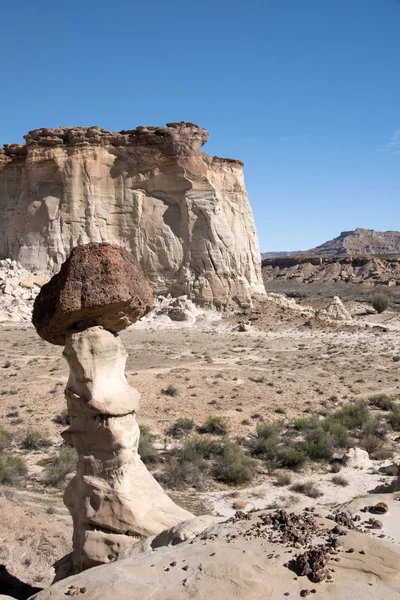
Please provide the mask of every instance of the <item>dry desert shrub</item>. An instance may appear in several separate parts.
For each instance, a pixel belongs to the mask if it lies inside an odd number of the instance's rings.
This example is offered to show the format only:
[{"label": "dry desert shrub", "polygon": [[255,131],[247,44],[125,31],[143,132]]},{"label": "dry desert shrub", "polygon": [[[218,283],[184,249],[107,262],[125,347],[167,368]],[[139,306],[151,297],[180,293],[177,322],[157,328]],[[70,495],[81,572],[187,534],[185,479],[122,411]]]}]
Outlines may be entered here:
[{"label": "dry desert shrub", "polygon": [[2,451],[9,447],[11,443],[11,436],[7,431],[2,428],[0,428],[0,451]]},{"label": "dry desert shrub", "polygon": [[140,435],[138,447],[138,452],[143,462],[147,465],[153,465],[157,463],[159,459],[158,453],[154,445],[155,437],[150,431],[148,427],[143,425],[139,425]]},{"label": "dry desert shrub", "polygon": [[298,482],[292,485],[290,488],[292,491],[306,495],[312,498],[317,498],[322,496],[323,494],[316,486],[312,480],[308,480],[303,482]]},{"label": "dry desert shrub", "polygon": [[48,433],[37,429],[29,429],[21,441],[21,448],[28,450],[37,450],[43,447],[50,446],[51,442],[49,439]]},{"label": "dry desert shrub", "polygon": [[232,504],[232,508],[233,508],[236,510],[244,510],[248,503],[247,502],[247,501],[240,497],[234,500]]},{"label": "dry desert shrub", "polygon": [[66,476],[75,471],[77,462],[77,454],[74,448],[68,445],[64,445],[59,448],[57,453],[41,462],[41,463],[45,468],[45,483],[50,486],[56,487],[63,483],[64,483]]},{"label": "dry desert shrub", "polygon": [[378,394],[369,398],[369,404],[379,409],[384,411],[388,411],[392,409],[394,402],[390,397],[385,394]]},{"label": "dry desert shrub", "polygon": [[349,484],[348,480],[346,479],[342,476],[338,475],[334,475],[332,478],[332,482],[336,485],[344,487],[348,486]]},{"label": "dry desert shrub", "polygon": [[193,430],[195,425],[193,420],[188,418],[180,418],[169,430],[169,434],[173,437],[178,439],[189,433]]},{"label": "dry desert shrub", "polygon": [[218,435],[226,435],[228,431],[228,425],[223,417],[215,415],[210,415],[206,420],[203,425],[199,428],[199,432],[202,433]]},{"label": "dry desert shrub", "polygon": [[4,454],[6,455],[0,456],[0,484],[4,484],[15,485],[22,483],[23,479],[27,472],[26,466],[24,461],[22,457],[19,455]]},{"label": "dry desert shrub", "polygon": [[216,480],[232,485],[242,484],[250,482],[253,478],[254,474],[254,462],[243,450],[238,444],[229,440],[225,440],[223,445],[222,452],[217,458],[214,468],[214,475]]},{"label": "dry desert shrub", "polygon": [[385,311],[388,307],[389,303],[388,299],[384,296],[376,296],[373,301],[372,304],[373,308],[380,314]]},{"label": "dry desert shrub", "polygon": [[282,472],[278,472],[273,483],[275,486],[279,487],[283,487],[291,484],[292,482],[292,478],[290,474],[288,473]]}]

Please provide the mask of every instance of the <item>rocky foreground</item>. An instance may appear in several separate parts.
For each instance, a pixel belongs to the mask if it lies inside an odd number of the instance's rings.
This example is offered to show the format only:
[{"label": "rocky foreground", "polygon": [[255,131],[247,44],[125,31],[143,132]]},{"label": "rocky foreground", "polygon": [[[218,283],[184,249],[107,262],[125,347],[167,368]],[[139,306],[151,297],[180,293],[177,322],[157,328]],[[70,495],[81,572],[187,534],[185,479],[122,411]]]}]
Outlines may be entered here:
[{"label": "rocky foreground", "polygon": [[[94,568],[57,583],[36,595],[34,600],[60,600],[72,595],[87,600],[118,598],[122,600],[183,600],[191,598],[245,599],[257,600],[306,597],[352,600],[361,597],[366,600],[398,599],[400,591],[400,548],[361,532],[359,518],[351,519],[346,513],[337,512],[324,519],[311,508],[297,514],[282,510],[247,514],[239,511],[227,521],[210,527],[196,536],[197,520],[171,530],[168,534],[147,540],[131,550],[131,556],[108,565]],[[159,542],[170,542],[168,546],[158,547]]]}]

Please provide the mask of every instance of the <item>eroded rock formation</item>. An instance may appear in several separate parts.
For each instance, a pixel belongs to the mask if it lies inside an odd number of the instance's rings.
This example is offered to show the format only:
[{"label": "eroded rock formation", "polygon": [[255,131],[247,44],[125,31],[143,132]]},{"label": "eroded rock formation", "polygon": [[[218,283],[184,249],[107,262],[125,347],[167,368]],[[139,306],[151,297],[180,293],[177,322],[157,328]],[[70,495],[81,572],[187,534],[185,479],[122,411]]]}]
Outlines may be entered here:
[{"label": "eroded rock formation", "polygon": [[[64,493],[64,501],[73,518],[73,571],[79,572],[93,566],[110,562],[116,559],[121,551],[135,543],[138,538],[154,535],[192,517],[191,513],[177,506],[163,491],[142,462],[138,453],[139,429],[136,419],[140,394],[128,385],[124,372],[127,354],[119,337],[115,332],[135,321],[150,309],[151,291],[134,259],[126,251],[115,246],[103,243],[77,247],[66,265],[41,291],[35,302],[33,321],[43,339],[58,344],[65,340],[64,355],[68,362],[70,373],[65,392],[71,424],[63,434],[64,439],[76,448],[78,455],[77,471]],[[63,574],[57,573],[58,579],[69,572],[69,567],[62,564]],[[126,284],[126,273],[136,274]],[[49,320],[45,318],[46,310],[50,311]]]},{"label": "eroded rock formation", "polygon": [[259,248],[252,214],[243,180],[243,164],[237,160],[211,157],[200,150],[209,137],[207,131],[191,123],[170,123],[165,128],[147,127],[116,133],[96,127],[40,129],[29,132],[25,137],[27,143],[7,145],[0,152],[0,258],[10,257],[18,261],[27,269],[57,272],[75,245],[104,241],[118,244],[129,250],[140,263],[156,294],[186,295],[200,303],[225,306],[233,303],[247,305],[253,292],[264,293],[261,277]]}]

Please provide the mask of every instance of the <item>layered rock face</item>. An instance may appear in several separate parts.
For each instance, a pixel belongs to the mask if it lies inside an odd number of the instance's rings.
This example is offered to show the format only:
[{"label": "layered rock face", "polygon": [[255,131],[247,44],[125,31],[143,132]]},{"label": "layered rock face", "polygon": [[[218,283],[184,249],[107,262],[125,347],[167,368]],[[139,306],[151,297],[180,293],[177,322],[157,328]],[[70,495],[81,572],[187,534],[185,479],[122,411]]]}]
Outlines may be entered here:
[{"label": "layered rock face", "polygon": [[71,370],[65,391],[70,421],[69,428],[62,434],[65,440],[74,446],[78,454],[77,472],[65,490],[64,501],[73,518],[73,545],[72,562],[67,558],[56,566],[56,579],[117,559],[122,550],[135,544],[138,538],[154,535],[185,520],[192,518],[192,514],[176,505],[164,492],[142,462],[138,453],[139,429],[136,419],[140,395],[126,380],[124,372],[127,354],[117,333],[150,311],[152,300],[151,289],[134,258],[125,250],[114,245],[103,243],[76,247],[62,269],[41,290],[35,301],[32,320],[40,336],[54,344],[65,344],[64,355]]},{"label": "layered rock face", "polygon": [[56,273],[75,245],[104,241],[118,244],[129,250],[140,263],[156,294],[186,295],[199,303],[226,306],[232,303],[247,305],[253,293],[264,293],[261,276],[259,248],[253,217],[245,189],[241,161],[211,157],[200,150],[209,137],[207,131],[191,123],[169,123],[166,128],[144,127],[118,133],[106,131],[97,127],[45,129],[30,131],[24,145],[6,145],[0,152],[0,258],[10,257],[31,270],[45,270]]}]

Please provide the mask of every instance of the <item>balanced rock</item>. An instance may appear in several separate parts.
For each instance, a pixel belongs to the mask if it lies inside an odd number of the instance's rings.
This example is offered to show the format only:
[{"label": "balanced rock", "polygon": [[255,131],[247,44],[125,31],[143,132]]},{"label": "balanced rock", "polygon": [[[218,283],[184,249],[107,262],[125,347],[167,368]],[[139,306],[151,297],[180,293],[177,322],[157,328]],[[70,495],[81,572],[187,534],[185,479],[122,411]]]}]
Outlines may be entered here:
[{"label": "balanced rock", "polygon": [[66,336],[74,332],[82,331],[93,326],[101,326],[113,333],[117,333],[135,322],[150,311],[153,304],[152,290],[136,260],[129,252],[119,246],[106,243],[93,243],[75,247],[70,256],[62,266],[60,272],[44,285],[35,301],[32,321],[39,335],[48,342],[59,345],[65,345]]}]

